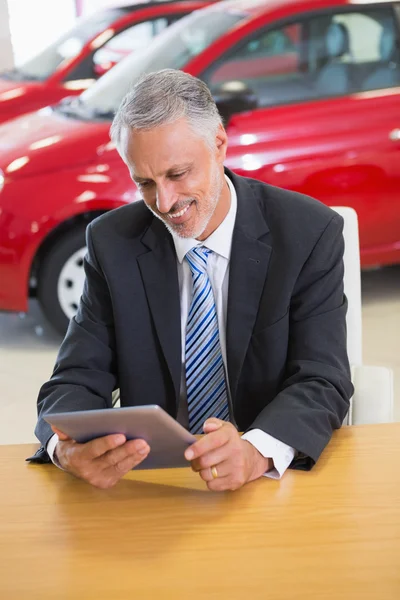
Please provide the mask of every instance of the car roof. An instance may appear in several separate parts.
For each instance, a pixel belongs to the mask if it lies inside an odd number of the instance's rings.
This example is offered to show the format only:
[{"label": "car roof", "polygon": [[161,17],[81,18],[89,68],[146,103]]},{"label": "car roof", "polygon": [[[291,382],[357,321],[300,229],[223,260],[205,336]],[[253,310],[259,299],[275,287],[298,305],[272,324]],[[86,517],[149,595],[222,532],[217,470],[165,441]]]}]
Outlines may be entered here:
[{"label": "car roof", "polygon": [[[143,0],[139,0],[136,2],[131,2],[130,4],[124,5],[110,6],[105,10],[115,10],[115,9],[123,11],[127,13],[144,8],[149,8],[162,5],[178,4],[180,3],[184,4],[188,0],[155,0],[148,2],[144,2]],[[215,0],[198,0],[200,1],[204,1],[204,4],[211,3]]]},{"label": "car roof", "polygon": [[393,0],[361,0],[271,0],[226,0],[218,4],[220,8],[231,10],[239,11],[254,17],[260,16],[282,8],[290,12],[290,9],[296,9],[296,13],[305,10],[320,9],[338,6],[354,6],[355,9],[358,6],[376,4],[391,4]]}]

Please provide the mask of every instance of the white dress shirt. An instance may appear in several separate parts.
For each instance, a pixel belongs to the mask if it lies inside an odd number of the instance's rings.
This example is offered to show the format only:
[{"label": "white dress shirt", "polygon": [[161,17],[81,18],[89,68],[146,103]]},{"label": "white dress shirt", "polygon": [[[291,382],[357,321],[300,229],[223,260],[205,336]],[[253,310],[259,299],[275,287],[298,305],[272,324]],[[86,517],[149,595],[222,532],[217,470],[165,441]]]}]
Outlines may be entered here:
[{"label": "white dress shirt", "polygon": [[[237,210],[237,197],[235,189],[229,178],[225,176],[231,195],[231,202],[229,211],[223,222],[219,226],[207,239],[201,242],[197,239],[173,237],[178,263],[178,275],[181,305],[182,366],[181,392],[178,419],[183,425],[187,426],[187,406],[185,376],[185,345],[186,325],[192,297],[192,276],[188,262],[184,258],[187,252],[195,246],[203,246],[213,251],[208,257],[207,266],[207,271],[213,291],[216,305],[221,349],[225,371],[228,397],[230,401],[229,383],[227,375],[226,331],[229,276],[229,264],[231,253],[232,240]],[[278,479],[282,476],[294,458],[295,450],[284,443],[259,429],[255,429],[243,434],[242,439],[247,440],[266,458],[272,458],[275,467],[265,475],[268,477]]]},{"label": "white dress shirt", "polygon": [[[213,291],[216,305],[221,349],[225,371],[229,403],[232,407],[227,374],[226,331],[229,275],[229,264],[231,253],[232,240],[237,208],[237,198],[235,189],[229,178],[225,176],[231,195],[230,209],[224,220],[216,230],[205,240],[201,242],[192,238],[185,238],[173,237],[177,256],[177,262],[181,307],[182,363],[181,392],[177,420],[183,425],[187,427],[188,423],[188,413],[185,376],[185,345],[186,325],[192,297],[192,276],[188,262],[184,258],[187,252],[195,246],[204,246],[213,251],[208,257],[207,271]],[[295,450],[284,443],[259,429],[254,429],[244,434],[241,439],[249,441],[265,458],[272,458],[275,467],[265,475],[271,478],[280,479],[294,458]],[[59,437],[54,434],[47,444],[47,451],[53,462],[59,466],[54,459],[54,451]],[[231,420],[234,421],[231,407]]]}]

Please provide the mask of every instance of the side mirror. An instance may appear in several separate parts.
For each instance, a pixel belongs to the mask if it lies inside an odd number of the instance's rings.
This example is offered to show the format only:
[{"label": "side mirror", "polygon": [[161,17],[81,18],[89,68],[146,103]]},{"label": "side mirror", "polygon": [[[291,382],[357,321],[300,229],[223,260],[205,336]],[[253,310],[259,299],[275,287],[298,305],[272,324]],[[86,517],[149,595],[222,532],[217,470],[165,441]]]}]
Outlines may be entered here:
[{"label": "side mirror", "polygon": [[220,113],[226,124],[228,122],[232,115],[252,110],[258,107],[258,102],[256,94],[244,83],[240,81],[230,81],[217,86],[213,90],[213,96]]}]

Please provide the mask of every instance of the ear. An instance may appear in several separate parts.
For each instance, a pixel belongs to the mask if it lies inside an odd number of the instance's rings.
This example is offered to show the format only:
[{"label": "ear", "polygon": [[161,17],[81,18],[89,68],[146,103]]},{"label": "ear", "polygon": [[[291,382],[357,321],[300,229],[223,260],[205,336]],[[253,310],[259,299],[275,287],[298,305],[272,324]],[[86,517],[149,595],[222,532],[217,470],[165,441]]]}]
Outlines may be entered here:
[{"label": "ear", "polygon": [[225,130],[222,124],[220,124],[217,131],[216,136],[216,147],[217,159],[220,164],[224,163],[226,156],[228,142],[228,138]]}]

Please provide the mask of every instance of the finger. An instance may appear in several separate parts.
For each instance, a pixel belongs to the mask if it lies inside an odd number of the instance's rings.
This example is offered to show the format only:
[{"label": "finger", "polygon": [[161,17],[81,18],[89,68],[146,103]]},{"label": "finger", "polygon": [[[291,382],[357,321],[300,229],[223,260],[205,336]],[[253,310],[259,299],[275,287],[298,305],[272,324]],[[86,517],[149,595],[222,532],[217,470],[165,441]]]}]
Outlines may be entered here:
[{"label": "finger", "polygon": [[206,434],[199,440],[190,446],[185,452],[185,458],[190,461],[194,459],[198,458],[206,453],[225,445],[231,438],[233,431],[237,433],[231,424],[224,423],[224,425],[216,431]]},{"label": "finger", "polygon": [[203,430],[206,434],[219,429],[224,425],[225,421],[215,418],[211,418],[206,421],[205,422],[203,426]]},{"label": "finger", "polygon": [[231,475],[215,479],[206,482],[209,490],[214,492],[218,492],[233,491],[237,489],[242,486],[233,482]]},{"label": "finger", "polygon": [[[232,475],[232,467],[227,460],[217,465],[213,465],[214,469],[212,467],[208,467],[200,470],[199,473],[200,477],[206,482],[210,482],[217,479],[222,479],[228,477]],[[214,475],[217,474],[217,477]]]},{"label": "finger", "polygon": [[192,460],[191,465],[193,470],[197,472],[201,471],[202,469],[211,468],[212,466],[216,466],[225,461],[229,458],[229,444],[225,444],[225,445],[209,452],[196,459]]},{"label": "finger", "polygon": [[135,454],[126,456],[124,459],[112,466],[111,466],[103,472],[105,477],[109,477],[113,478],[117,480],[121,478],[132,469],[137,466],[146,458],[150,451],[150,446],[145,454],[140,454],[137,451]]},{"label": "finger", "polygon": [[93,460],[103,455],[107,452],[125,444],[127,438],[122,434],[114,434],[98,438],[84,444],[83,445],[83,449],[82,451],[85,458],[89,460]]},{"label": "finger", "polygon": [[245,479],[239,475],[236,471],[232,470],[232,465],[228,460],[216,467],[218,476],[216,478],[212,476],[211,468],[205,469],[200,472],[200,476],[206,483],[208,488],[212,491],[231,491],[236,490],[243,486],[245,482]]},{"label": "finger", "polygon": [[119,463],[129,457],[138,454],[145,457],[151,449],[145,440],[137,439],[128,441],[121,446],[107,452],[103,455],[95,459],[100,468],[106,469]]},{"label": "finger", "polygon": [[67,441],[72,439],[67,435],[60,430],[54,426],[52,424],[51,428],[53,432],[57,435],[61,441]]}]

